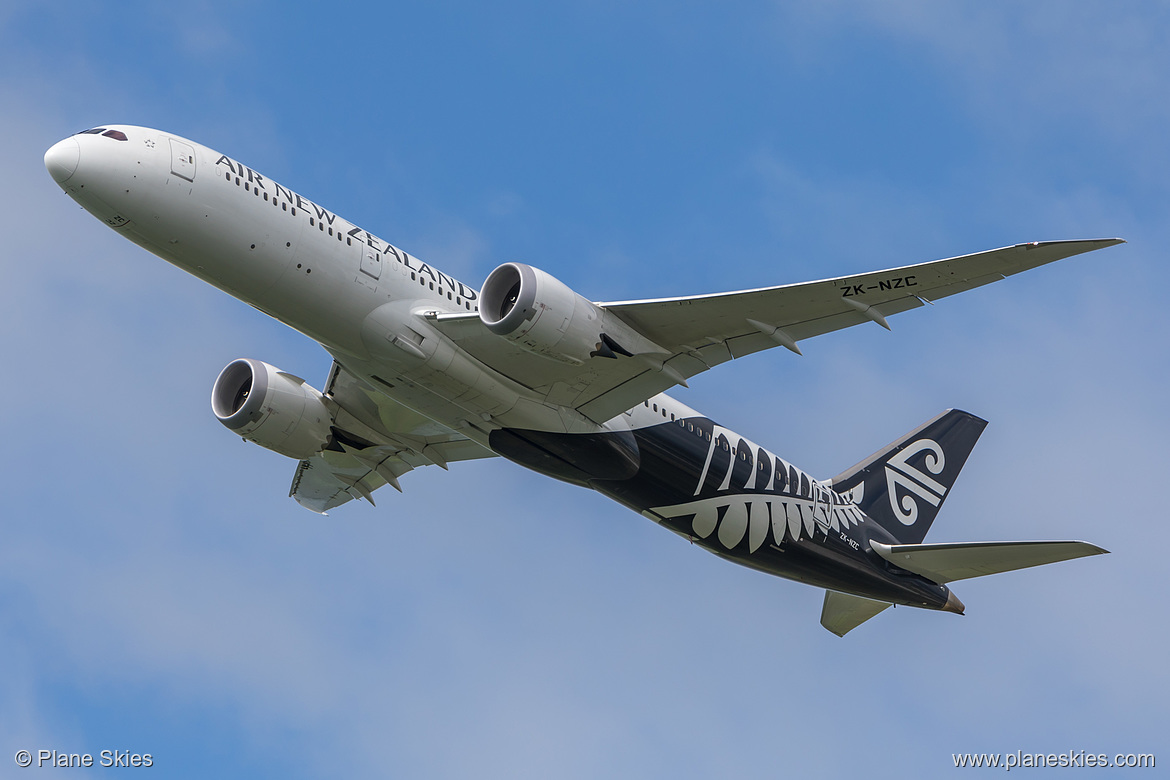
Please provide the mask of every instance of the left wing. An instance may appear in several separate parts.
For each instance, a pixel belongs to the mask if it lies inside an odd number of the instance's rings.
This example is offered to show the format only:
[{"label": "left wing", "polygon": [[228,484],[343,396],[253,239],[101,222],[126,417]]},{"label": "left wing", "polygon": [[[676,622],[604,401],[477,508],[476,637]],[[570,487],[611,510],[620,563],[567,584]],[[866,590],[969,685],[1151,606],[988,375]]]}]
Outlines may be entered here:
[{"label": "left wing", "polygon": [[402,405],[355,377],[335,361],[324,394],[333,409],[335,437],[332,447],[299,463],[289,492],[302,506],[321,514],[354,498],[363,498],[374,504],[372,493],[387,483],[402,491],[397,478],[418,466],[437,465],[446,469],[449,462],[491,457],[495,454],[462,435]]},{"label": "left wing", "polygon": [[547,402],[574,408],[601,423],[684,380],[723,362],[775,346],[783,346],[799,354],[798,341],[869,321],[888,327],[886,317],[1057,260],[1124,242],[1116,238],[1031,243],[872,273],[746,291],[675,298],[599,304],[667,351],[661,356],[592,357],[582,366],[572,366],[534,355],[487,330],[476,314],[436,315],[434,325],[477,359],[524,385],[543,393]]}]

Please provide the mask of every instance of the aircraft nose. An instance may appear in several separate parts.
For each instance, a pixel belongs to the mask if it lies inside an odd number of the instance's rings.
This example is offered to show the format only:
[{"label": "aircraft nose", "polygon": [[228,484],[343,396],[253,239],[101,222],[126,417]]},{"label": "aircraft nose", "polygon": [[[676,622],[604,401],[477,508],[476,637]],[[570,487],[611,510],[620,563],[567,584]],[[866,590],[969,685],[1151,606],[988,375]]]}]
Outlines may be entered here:
[{"label": "aircraft nose", "polygon": [[56,183],[62,184],[74,174],[78,166],[80,155],[80,147],[75,137],[70,137],[55,144],[46,151],[44,159],[45,166]]}]

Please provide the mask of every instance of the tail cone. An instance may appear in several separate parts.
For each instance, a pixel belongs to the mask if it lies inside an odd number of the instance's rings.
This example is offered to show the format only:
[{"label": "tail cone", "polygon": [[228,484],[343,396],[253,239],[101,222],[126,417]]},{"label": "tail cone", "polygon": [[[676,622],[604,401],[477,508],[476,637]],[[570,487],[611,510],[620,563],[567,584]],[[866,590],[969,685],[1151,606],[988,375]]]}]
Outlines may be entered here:
[{"label": "tail cone", "polygon": [[948,591],[948,598],[941,611],[947,611],[962,615],[965,613],[965,607],[961,601],[957,598],[953,592]]}]

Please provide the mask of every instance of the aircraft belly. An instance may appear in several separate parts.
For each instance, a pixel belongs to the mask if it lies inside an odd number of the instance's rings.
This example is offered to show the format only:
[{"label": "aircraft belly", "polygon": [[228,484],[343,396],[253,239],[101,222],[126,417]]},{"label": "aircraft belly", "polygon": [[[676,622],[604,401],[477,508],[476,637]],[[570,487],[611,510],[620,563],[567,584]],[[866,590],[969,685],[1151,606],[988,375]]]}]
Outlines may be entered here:
[{"label": "aircraft belly", "polygon": [[629,431],[582,434],[560,434],[541,431],[527,431],[499,428],[491,433],[488,443],[492,450],[509,459],[551,476],[577,484],[586,484],[591,480],[628,480],[639,472],[638,449],[634,434]]},{"label": "aircraft belly", "polygon": [[[777,458],[767,466],[742,456],[752,445],[742,441],[735,447],[722,448],[723,438],[705,434],[723,429],[704,418],[690,418],[624,432],[604,432],[587,436],[522,430],[501,430],[492,433],[489,446],[499,454],[539,472],[567,482],[591,487],[726,560],[777,576],[825,588],[889,602],[939,608],[946,602],[946,590],[914,575],[898,573],[871,553],[868,543],[871,531],[878,538],[886,538],[882,529],[862,527],[865,517],[837,504],[827,511],[812,479]],[[755,460],[767,452],[754,450]]]}]

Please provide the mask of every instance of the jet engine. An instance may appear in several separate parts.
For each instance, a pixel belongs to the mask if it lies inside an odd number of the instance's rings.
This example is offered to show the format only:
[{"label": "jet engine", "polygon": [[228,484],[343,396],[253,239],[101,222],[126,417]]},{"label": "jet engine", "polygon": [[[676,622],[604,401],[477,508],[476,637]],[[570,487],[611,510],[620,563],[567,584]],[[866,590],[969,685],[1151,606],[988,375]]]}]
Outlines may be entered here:
[{"label": "jet engine", "polygon": [[230,363],[220,373],[212,389],[212,410],[221,423],[243,438],[286,456],[298,459],[307,458],[323,450],[330,441],[332,416],[324,401],[323,395],[300,379],[259,360],[239,359]]},{"label": "jet engine", "polygon": [[521,263],[505,263],[492,271],[484,282],[480,295],[479,316],[484,325],[493,332],[512,341],[527,351],[564,362],[580,365],[592,357],[632,356],[638,354],[667,354],[662,349],[609,312],[586,299],[546,272]]}]

